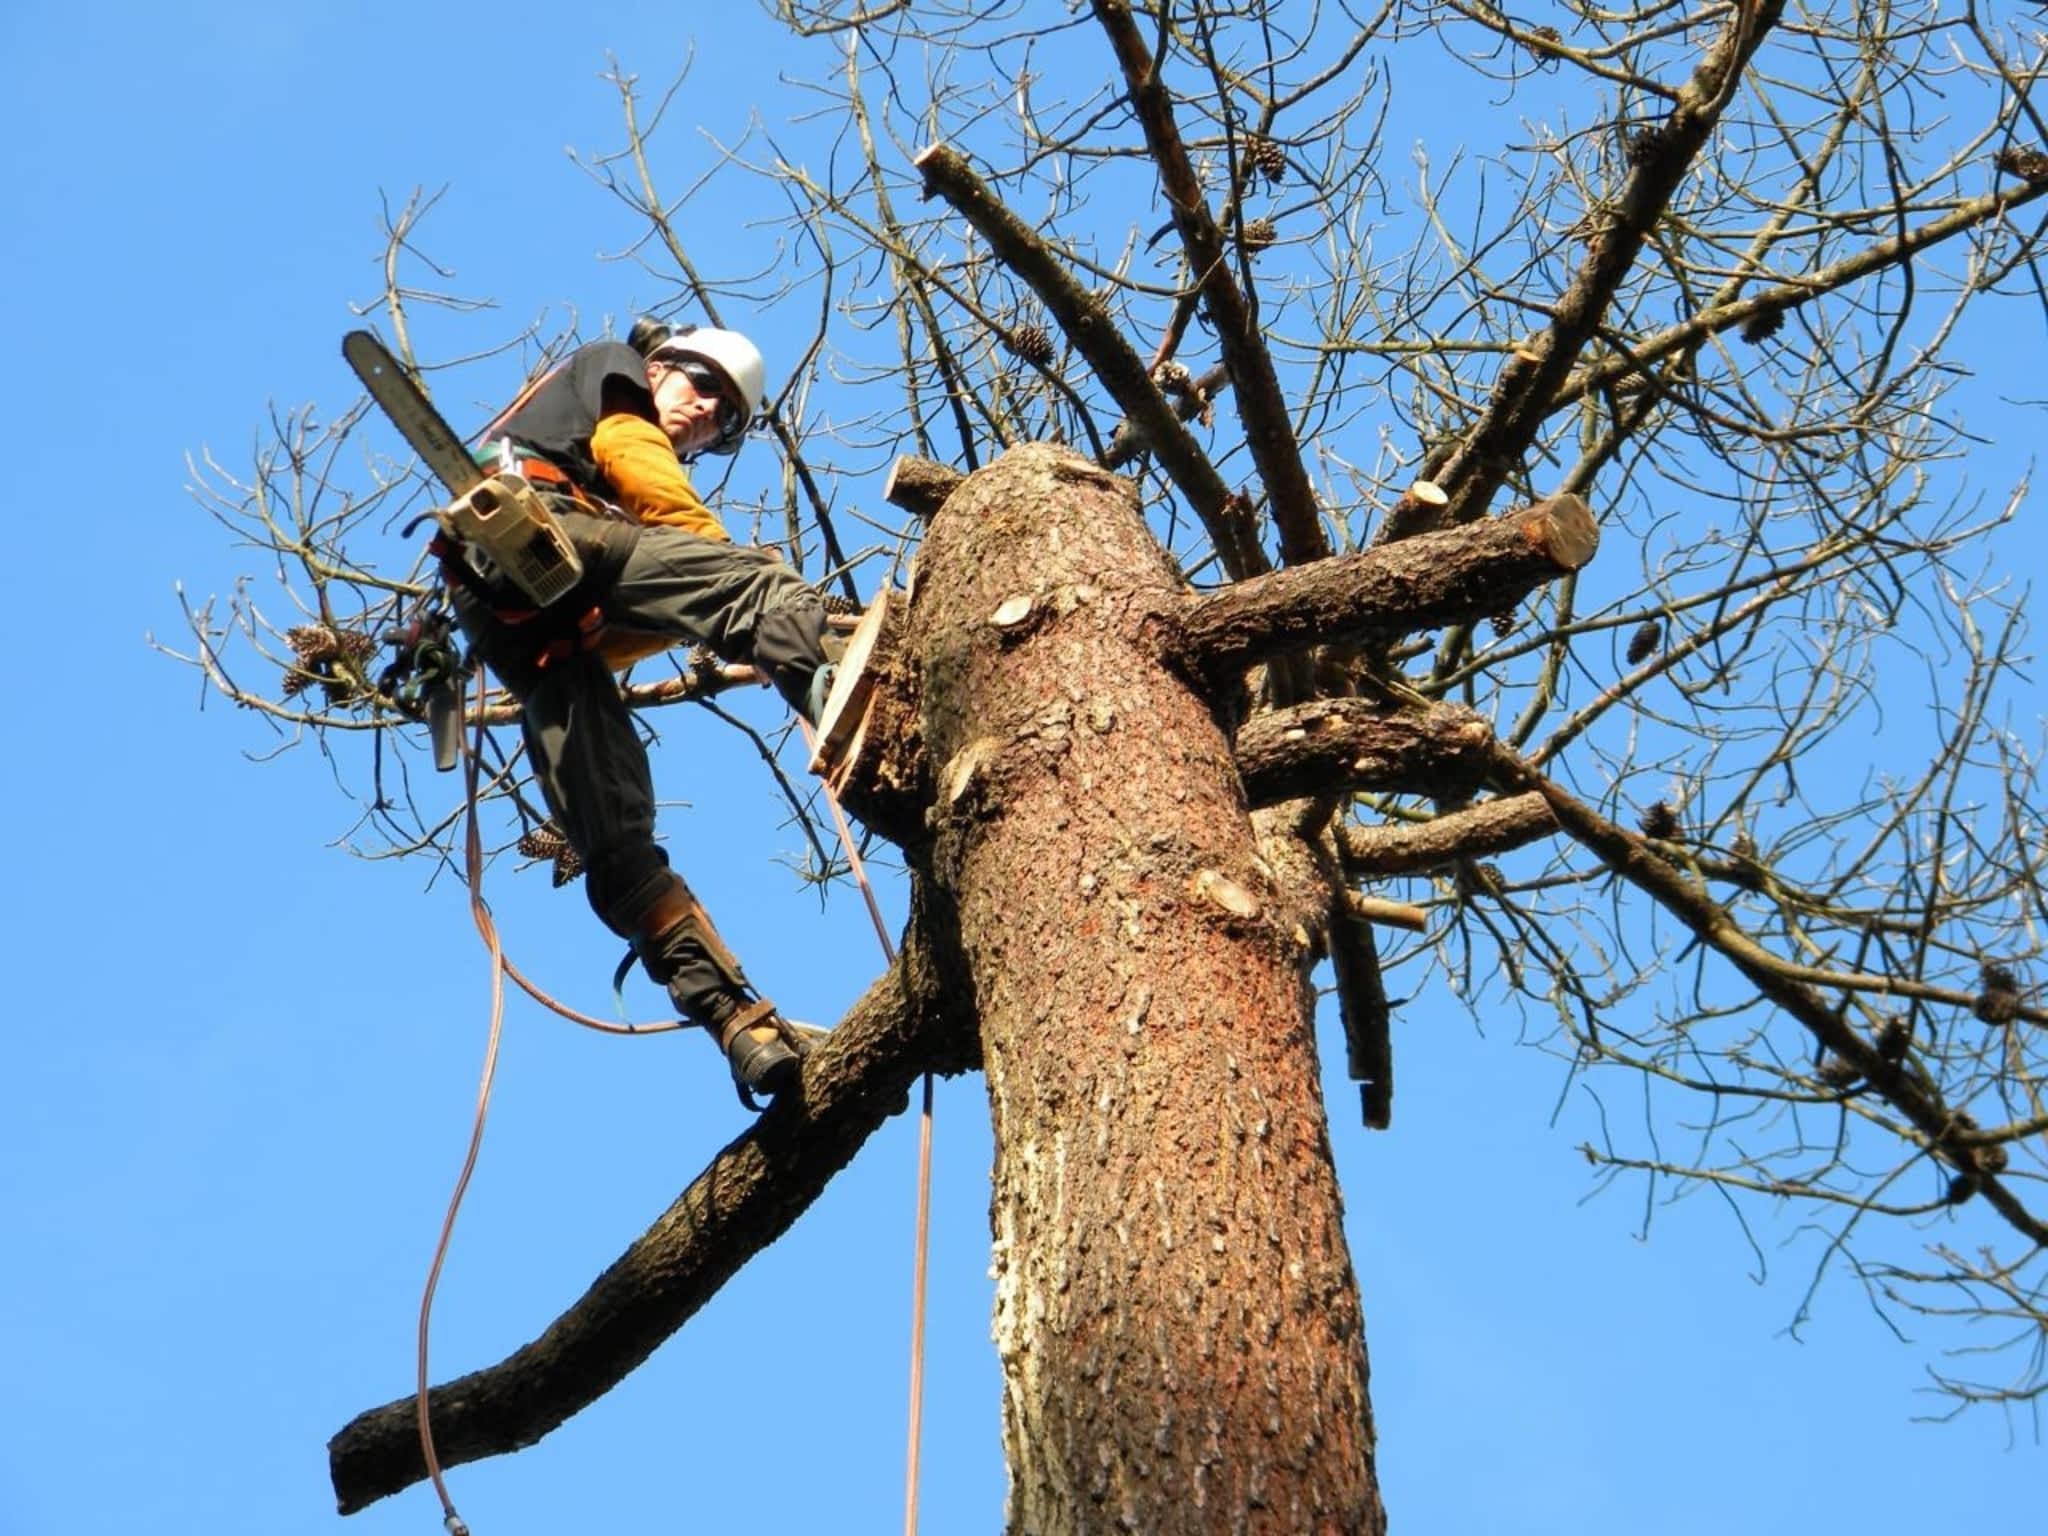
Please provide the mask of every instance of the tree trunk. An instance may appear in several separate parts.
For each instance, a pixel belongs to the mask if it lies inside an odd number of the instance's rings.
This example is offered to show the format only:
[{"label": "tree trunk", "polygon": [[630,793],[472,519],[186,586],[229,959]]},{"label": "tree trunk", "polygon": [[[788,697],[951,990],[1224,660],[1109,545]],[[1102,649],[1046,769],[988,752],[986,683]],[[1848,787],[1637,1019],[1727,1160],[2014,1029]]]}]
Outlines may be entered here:
[{"label": "tree trunk", "polygon": [[1187,591],[1120,480],[1057,447],[1019,448],[966,482],[933,518],[903,642],[923,679],[921,726],[935,785],[928,877],[951,895],[982,1037],[997,1149],[992,1214],[1011,1533],[1056,1536],[1093,1532],[1381,1532],[1360,1308],[1319,1089],[1303,933],[1258,852],[1232,751],[1206,703],[1158,650]]}]

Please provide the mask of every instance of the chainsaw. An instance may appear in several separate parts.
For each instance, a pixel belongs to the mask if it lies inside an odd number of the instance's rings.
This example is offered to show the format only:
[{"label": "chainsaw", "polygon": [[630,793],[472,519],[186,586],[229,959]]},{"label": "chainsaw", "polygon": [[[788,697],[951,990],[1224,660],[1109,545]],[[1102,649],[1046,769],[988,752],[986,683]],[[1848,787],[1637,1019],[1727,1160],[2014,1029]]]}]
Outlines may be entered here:
[{"label": "chainsaw", "polygon": [[583,575],[582,559],[542,495],[524,476],[507,471],[487,475],[410,376],[373,333],[357,329],[344,336],[343,355],[370,394],[454,500],[431,513],[441,528],[460,547],[464,561],[485,581],[508,580],[538,607],[545,608],[573,588]]}]

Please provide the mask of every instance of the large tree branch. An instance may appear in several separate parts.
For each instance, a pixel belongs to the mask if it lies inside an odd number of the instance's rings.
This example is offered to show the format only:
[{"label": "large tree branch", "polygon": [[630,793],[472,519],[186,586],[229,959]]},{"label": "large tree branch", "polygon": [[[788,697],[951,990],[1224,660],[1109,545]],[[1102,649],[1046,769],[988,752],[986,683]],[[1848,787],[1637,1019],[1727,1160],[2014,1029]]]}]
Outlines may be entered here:
[{"label": "large tree branch", "polygon": [[1750,981],[1762,996],[1803,1024],[1819,1044],[1850,1068],[1907,1121],[1903,1133],[1966,1179],[2015,1230],[2035,1244],[2048,1244],[2048,1223],[2030,1211],[1998,1173],[2003,1166],[1997,1149],[1985,1147],[1972,1122],[1945,1103],[1937,1085],[1909,1059],[1891,1060],[1824,995],[1824,990],[1860,980],[1884,991],[1884,977],[1832,973],[1782,959],[1757,942],[1705,888],[1655,851],[1649,839],[1620,827],[1532,768],[1507,746],[1493,746],[1495,782],[1518,793],[1540,793],[1562,830],[1597,856],[1613,872],[1650,896]]},{"label": "large tree branch", "polygon": [[1177,617],[1174,652],[1189,668],[1219,679],[1231,677],[1255,662],[1313,645],[1383,642],[1448,624],[1473,622],[1511,608],[1537,586],[1584,566],[1597,548],[1598,530],[1584,501],[1570,494],[1555,496],[1500,517],[1257,577],[1187,601]]},{"label": "large tree branch", "polygon": [[[1451,493],[1445,521],[1460,522],[1480,517],[1553,408],[1554,401],[1648,239],[1713,132],[1759,44],[1782,16],[1784,0],[1735,0],[1726,29],[1708,51],[1662,125],[1637,131],[1630,144],[1631,173],[1591,242],[1584,262],[1553,309],[1550,327],[1512,355],[1498,378],[1486,411],[1442,463],[1428,462],[1424,473]],[[1411,518],[1388,517],[1380,531],[1382,541],[1398,540],[1438,524],[1434,516],[1419,508]]]},{"label": "large tree branch", "polygon": [[1449,811],[1423,823],[1341,827],[1338,842],[1344,870],[1349,877],[1385,877],[1423,873],[1465,858],[1481,858],[1519,847],[1557,833],[1557,820],[1542,795],[1526,793]]},{"label": "large tree branch", "polygon": [[[720,1153],[664,1214],[543,1334],[499,1363],[432,1389],[429,1406],[441,1464],[454,1465],[528,1447],[613,1387],[707,1302],[750,1258],[786,1231],[882,1122],[905,1107],[911,1082],[925,1070],[956,1071],[972,1064],[973,1038],[937,983],[928,947],[915,939],[805,1063],[800,1091],[783,1097]],[[340,1513],[350,1514],[425,1477],[412,1396],[360,1414],[329,1441],[330,1471]]]},{"label": "large tree branch", "polygon": [[981,234],[1000,261],[1036,293],[1065,335],[1144,438],[1159,463],[1185,496],[1209,533],[1227,572],[1236,579],[1270,569],[1242,497],[1234,495],[1154,382],[1142,358],[1034,228],[1006,208],[952,147],[937,143],[914,158],[928,195],[939,195]]},{"label": "large tree branch", "polygon": [[1255,807],[1347,789],[1361,789],[1462,798],[1477,787],[1486,770],[1491,731],[1483,719],[1464,705],[1440,702],[1421,709],[1385,705],[1361,698],[1336,698],[1258,714],[1237,732],[1235,752],[1249,803]]},{"label": "large tree branch", "polygon": [[1163,188],[1235,390],[1234,397],[1250,451],[1269,498],[1285,561],[1291,565],[1319,559],[1330,553],[1316,501],[1273,362],[1261,334],[1256,306],[1236,281],[1221,232],[1207,204],[1199,178],[1176,125],[1170,96],[1125,0],[1094,0],[1093,11],[1117,54],[1131,102],[1160,175]]},{"label": "large tree branch", "polygon": [[2048,194],[2048,177],[2035,165],[2034,178],[1976,197],[1938,218],[1870,246],[1823,269],[1707,309],[1656,334],[1631,343],[1623,353],[1574,373],[1550,403],[1553,411],[1571,405],[1592,391],[1637,373],[1668,356],[1711,337],[1785,311],[1909,259],[1956,235],[2000,219],[2009,211]]}]

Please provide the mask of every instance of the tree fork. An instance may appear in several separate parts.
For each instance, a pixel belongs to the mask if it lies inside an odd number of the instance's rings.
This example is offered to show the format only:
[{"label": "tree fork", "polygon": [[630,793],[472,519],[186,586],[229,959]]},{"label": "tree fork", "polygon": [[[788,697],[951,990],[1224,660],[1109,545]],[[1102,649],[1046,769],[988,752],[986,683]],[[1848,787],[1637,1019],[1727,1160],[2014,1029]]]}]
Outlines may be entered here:
[{"label": "tree fork", "polygon": [[1376,1490],[1361,1315],[1319,1092],[1304,934],[1259,856],[1234,760],[1210,707],[1158,649],[1186,592],[1123,482],[1061,448],[1016,448],[951,494],[931,523],[903,643],[922,682],[922,733],[933,767],[932,876],[950,892],[981,1036],[998,1151],[992,1202],[1010,1530],[1377,1532],[1385,1525]]},{"label": "tree fork", "polygon": [[923,177],[927,195],[941,196],[983,236],[1004,266],[1029,285],[1133,425],[1209,531],[1227,573],[1236,578],[1269,569],[1246,498],[1233,494],[1153,381],[1145,363],[1034,227],[1000,203],[955,149],[937,143],[920,152],[913,163]]}]

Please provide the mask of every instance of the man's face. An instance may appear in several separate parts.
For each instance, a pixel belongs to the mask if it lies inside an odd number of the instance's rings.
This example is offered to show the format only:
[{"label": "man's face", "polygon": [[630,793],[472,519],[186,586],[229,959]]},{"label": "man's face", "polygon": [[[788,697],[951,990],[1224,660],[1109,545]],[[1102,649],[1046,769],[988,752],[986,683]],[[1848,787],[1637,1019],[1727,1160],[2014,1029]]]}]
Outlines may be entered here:
[{"label": "man's face", "polygon": [[680,456],[707,448],[720,437],[720,414],[733,408],[721,401],[709,377],[700,375],[703,387],[691,376],[699,370],[691,366],[659,361],[649,364],[649,379],[658,421]]}]

